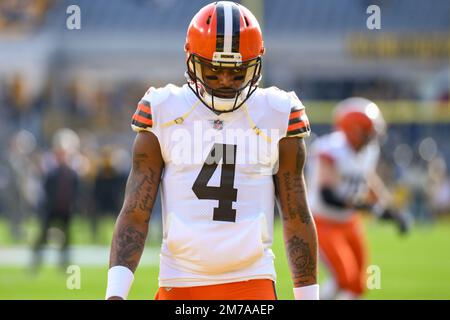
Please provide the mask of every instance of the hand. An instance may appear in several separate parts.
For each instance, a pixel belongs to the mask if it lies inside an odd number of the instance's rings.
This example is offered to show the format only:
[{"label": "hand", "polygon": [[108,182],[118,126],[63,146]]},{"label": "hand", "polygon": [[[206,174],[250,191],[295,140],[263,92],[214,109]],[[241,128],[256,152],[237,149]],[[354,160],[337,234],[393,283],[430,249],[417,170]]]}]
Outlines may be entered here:
[{"label": "hand", "polygon": [[388,208],[384,210],[380,217],[381,220],[389,220],[393,221],[396,225],[400,234],[403,235],[407,234],[411,228],[411,221],[407,215],[394,210]]},{"label": "hand", "polygon": [[366,202],[356,202],[349,206],[356,210],[361,211],[372,211],[374,205]]},{"label": "hand", "polygon": [[411,220],[407,214],[398,213],[396,216],[396,223],[399,231],[401,235],[405,235],[410,232],[411,226]]}]

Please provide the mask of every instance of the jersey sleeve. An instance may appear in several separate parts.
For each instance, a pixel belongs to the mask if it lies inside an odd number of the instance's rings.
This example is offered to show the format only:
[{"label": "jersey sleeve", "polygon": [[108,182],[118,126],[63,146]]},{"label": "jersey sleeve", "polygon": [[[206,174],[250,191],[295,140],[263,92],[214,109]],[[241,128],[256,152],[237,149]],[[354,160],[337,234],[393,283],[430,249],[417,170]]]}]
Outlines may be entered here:
[{"label": "jersey sleeve", "polygon": [[309,137],[311,130],[309,120],[307,116],[305,108],[301,101],[297,97],[293,91],[290,95],[290,103],[291,109],[290,109],[288,125],[286,133],[286,137]]},{"label": "jersey sleeve", "polygon": [[152,110],[150,102],[146,100],[142,99],[138,104],[135,112],[132,117],[131,128],[132,126],[133,131],[139,132],[142,131],[150,131],[153,127],[153,123]]}]

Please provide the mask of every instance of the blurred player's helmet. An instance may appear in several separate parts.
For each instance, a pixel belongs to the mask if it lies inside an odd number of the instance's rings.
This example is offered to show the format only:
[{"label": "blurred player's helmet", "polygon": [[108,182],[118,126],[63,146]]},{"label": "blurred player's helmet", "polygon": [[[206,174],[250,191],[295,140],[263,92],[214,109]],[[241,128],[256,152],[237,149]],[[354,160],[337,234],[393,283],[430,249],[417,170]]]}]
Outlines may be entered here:
[{"label": "blurred player's helmet", "polygon": [[[185,47],[187,62],[187,69],[186,76],[189,86],[201,101],[209,108],[216,112],[231,112],[242,106],[256,89],[261,76],[261,57],[264,53],[262,34],[258,21],[252,13],[242,5],[228,1],[218,1],[205,6],[194,16],[188,28]],[[217,68],[229,68],[233,70],[246,70],[242,86],[238,90],[233,89],[234,97],[229,99],[219,98],[221,89],[214,90],[205,83],[201,65]],[[222,92],[229,95],[230,91]]]},{"label": "blurred player's helmet", "polygon": [[363,147],[374,138],[383,134],[386,129],[386,125],[380,110],[375,103],[365,98],[353,97],[342,101],[334,108],[334,123],[337,129],[342,131],[345,135],[347,139],[354,149],[358,150]]}]

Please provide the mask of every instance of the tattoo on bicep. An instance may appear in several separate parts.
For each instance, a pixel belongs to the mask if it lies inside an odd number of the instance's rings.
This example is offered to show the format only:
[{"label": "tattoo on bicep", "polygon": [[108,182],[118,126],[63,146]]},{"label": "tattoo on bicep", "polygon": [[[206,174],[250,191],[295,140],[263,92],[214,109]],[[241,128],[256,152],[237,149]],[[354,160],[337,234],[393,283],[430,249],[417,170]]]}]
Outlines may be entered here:
[{"label": "tattoo on bicep", "polygon": [[143,160],[144,161],[148,159],[149,157],[149,155],[145,153],[138,153],[133,156],[133,169],[137,170],[138,172],[141,168]]},{"label": "tattoo on bicep", "polygon": [[[115,248],[112,252],[116,252],[116,256],[112,259],[113,265],[120,265],[128,267],[132,272],[136,268],[142,251],[145,244],[146,235],[132,226],[127,226],[118,232],[114,242]],[[139,254],[137,258],[135,254]]]},{"label": "tattoo on bicep", "polygon": [[311,250],[307,242],[303,239],[301,239],[297,236],[292,236],[287,242],[287,246],[288,256],[289,260],[293,267],[294,281],[298,284],[305,284],[316,280],[316,262]]}]

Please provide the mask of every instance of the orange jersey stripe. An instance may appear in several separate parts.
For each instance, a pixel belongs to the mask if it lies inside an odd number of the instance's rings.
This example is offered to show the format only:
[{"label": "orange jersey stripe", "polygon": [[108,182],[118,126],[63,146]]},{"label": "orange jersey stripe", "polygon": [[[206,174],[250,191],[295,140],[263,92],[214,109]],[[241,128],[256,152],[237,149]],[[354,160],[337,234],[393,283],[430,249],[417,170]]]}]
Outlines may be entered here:
[{"label": "orange jersey stripe", "polygon": [[134,114],[133,116],[133,120],[135,120],[142,123],[147,125],[152,126],[153,123],[151,119],[148,119],[144,117],[137,114]]},{"label": "orange jersey stripe", "polygon": [[140,103],[139,102],[138,107],[139,110],[149,114],[151,114],[151,109],[150,107],[143,104],[144,103]]},{"label": "orange jersey stripe", "polygon": [[296,129],[304,128],[308,125],[304,122],[300,122],[293,124],[288,126],[287,132],[292,131]]},{"label": "orange jersey stripe", "polygon": [[290,114],[289,119],[290,120],[301,117],[304,113],[305,110],[303,109],[301,110],[295,111]]}]

